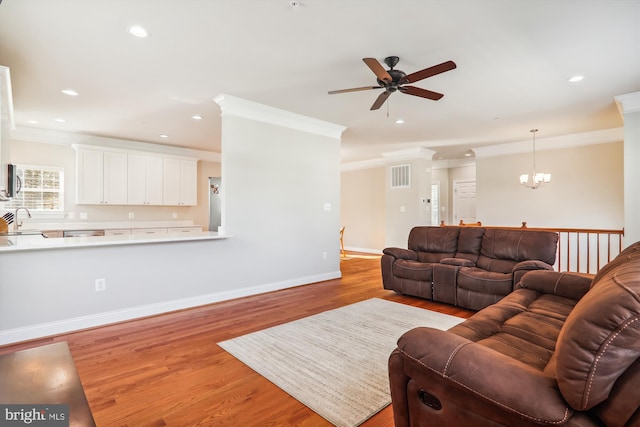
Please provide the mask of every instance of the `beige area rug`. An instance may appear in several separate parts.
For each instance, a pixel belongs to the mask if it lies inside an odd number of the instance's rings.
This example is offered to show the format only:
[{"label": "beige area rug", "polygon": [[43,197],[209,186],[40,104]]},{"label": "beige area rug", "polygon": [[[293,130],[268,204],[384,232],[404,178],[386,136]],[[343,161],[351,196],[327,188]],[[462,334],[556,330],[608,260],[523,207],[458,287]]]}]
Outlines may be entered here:
[{"label": "beige area rug", "polygon": [[394,302],[374,298],[222,342],[218,344],[227,351],[336,426],[350,427],[359,425],[391,403],[389,388],[387,363],[390,354],[396,347],[397,340],[405,332],[417,326],[428,326],[445,330],[463,321],[464,319]]}]

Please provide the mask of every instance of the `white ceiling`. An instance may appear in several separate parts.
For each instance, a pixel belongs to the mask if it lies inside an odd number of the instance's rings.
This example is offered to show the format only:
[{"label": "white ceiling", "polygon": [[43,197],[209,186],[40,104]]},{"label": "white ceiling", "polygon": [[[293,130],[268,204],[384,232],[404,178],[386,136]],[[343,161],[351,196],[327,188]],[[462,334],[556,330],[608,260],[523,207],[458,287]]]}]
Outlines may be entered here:
[{"label": "white ceiling", "polygon": [[[212,99],[223,93],[345,126],[342,162],[379,158],[381,153],[422,146],[454,158],[466,149],[530,139],[529,129],[539,128],[538,139],[619,127],[623,124],[612,97],[640,90],[640,0],[300,0],[301,6],[293,9],[288,0],[4,0],[0,5],[0,64],[11,68],[16,124],[220,152],[220,107]],[[328,95],[329,90],[375,85],[375,76],[361,60],[372,56],[381,61],[390,54],[401,57],[397,68],[410,73],[451,59],[458,68],[414,84],[446,95],[440,101],[433,101],[395,92],[379,111],[368,110],[380,91],[367,91]],[[126,29],[133,24],[144,25],[151,35],[145,39],[133,38]],[[76,98],[62,94],[61,89],[75,89],[79,94]],[[585,80],[571,84],[566,80],[579,73]],[[191,118],[195,113],[204,116],[199,122]],[[397,117],[406,120],[402,125],[394,124]],[[53,121],[64,117],[65,124]]]}]

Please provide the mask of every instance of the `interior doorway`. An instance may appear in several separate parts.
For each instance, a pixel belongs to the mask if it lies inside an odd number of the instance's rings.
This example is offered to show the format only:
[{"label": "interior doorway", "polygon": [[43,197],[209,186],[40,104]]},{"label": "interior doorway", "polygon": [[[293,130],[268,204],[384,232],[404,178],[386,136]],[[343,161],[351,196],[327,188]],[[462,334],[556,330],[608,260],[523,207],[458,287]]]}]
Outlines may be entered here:
[{"label": "interior doorway", "polygon": [[476,213],[476,180],[457,180],[453,182],[453,213],[454,225],[459,224],[461,220],[465,223],[473,223],[477,222]]}]

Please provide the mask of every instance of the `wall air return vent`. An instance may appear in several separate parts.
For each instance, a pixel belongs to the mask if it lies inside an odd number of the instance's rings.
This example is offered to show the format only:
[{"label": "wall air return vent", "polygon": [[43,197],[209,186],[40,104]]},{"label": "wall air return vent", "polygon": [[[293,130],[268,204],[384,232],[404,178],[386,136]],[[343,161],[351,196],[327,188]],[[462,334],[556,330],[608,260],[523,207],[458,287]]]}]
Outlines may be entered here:
[{"label": "wall air return vent", "polygon": [[391,167],[391,188],[409,188],[411,184],[411,164],[406,164],[404,165],[397,165]]}]

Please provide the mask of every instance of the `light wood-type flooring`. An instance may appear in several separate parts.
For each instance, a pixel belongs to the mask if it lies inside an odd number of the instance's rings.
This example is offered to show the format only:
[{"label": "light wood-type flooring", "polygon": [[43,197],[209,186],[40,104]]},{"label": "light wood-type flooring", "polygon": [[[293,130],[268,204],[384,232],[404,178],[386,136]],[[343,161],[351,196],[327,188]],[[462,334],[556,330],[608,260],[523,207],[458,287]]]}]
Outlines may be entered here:
[{"label": "light wood-type flooring", "polygon": [[[60,341],[67,340],[97,426],[127,426],[132,427],[155,426],[331,426],[328,422],[217,346],[217,342],[374,297],[386,299],[468,318],[472,312],[415,298],[402,296],[382,288],[379,257],[362,257],[352,254],[350,259],[341,261],[342,278],[122,323],[8,346],[0,347],[0,354]],[[393,426],[392,410],[389,406],[366,422],[364,427]]]}]

